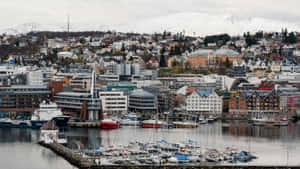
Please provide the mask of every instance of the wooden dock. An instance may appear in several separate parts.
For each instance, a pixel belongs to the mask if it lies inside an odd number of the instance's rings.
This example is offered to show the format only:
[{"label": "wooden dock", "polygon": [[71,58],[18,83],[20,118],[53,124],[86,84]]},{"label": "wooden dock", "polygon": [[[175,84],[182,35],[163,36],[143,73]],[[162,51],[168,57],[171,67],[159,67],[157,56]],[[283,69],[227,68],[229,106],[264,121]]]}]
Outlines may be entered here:
[{"label": "wooden dock", "polygon": [[98,121],[96,122],[68,122],[68,126],[76,128],[100,128],[100,122]]}]

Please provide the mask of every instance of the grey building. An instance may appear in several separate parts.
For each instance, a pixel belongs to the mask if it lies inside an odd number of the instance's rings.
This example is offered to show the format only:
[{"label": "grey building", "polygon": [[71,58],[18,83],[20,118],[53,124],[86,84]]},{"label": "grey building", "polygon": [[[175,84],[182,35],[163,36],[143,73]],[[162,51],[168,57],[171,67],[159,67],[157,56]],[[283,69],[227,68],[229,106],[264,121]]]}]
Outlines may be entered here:
[{"label": "grey building", "polygon": [[128,107],[129,111],[131,111],[141,113],[153,113],[157,111],[157,97],[154,95],[144,90],[140,89],[135,89],[137,90],[132,91],[130,95],[129,96],[129,102]]}]

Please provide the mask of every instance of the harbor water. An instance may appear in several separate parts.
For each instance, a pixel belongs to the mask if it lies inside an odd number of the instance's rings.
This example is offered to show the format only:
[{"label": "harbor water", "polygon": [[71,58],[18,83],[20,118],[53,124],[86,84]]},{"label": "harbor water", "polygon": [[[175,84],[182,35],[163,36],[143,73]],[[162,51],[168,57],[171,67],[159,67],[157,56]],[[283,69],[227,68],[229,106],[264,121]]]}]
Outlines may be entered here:
[{"label": "harbor water", "polygon": [[[267,127],[253,126],[243,122],[237,122],[232,123],[224,123],[218,122],[211,124],[200,125],[198,128],[192,129],[145,129],[133,127],[125,127],[115,130],[85,129],[87,128],[72,128],[65,131],[64,132],[68,140],[68,147],[76,151],[79,149],[95,149],[103,145],[125,145],[132,141],[148,142],[152,142],[163,139],[169,142],[186,142],[189,140],[200,142],[203,148],[213,148],[222,149],[233,145],[241,150],[250,151],[259,158],[243,165],[261,165],[300,166],[300,124],[291,124],[285,127]],[[52,152],[36,144],[39,138],[39,131],[28,129],[18,129],[0,128],[0,157],[1,159],[0,168],[15,169],[36,169],[40,168],[51,169],[68,169],[75,168],[63,159]]]}]

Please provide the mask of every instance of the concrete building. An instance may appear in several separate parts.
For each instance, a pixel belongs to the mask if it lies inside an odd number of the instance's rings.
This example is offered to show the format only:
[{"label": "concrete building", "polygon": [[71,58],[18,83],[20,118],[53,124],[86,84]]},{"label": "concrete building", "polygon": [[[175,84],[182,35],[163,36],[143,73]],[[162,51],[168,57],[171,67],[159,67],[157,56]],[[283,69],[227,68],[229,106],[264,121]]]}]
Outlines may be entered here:
[{"label": "concrete building", "polygon": [[72,80],[71,78],[70,81],[70,85],[74,91],[79,92],[90,92],[91,88],[91,78],[93,78],[89,75],[80,75],[78,76],[73,76]]},{"label": "concrete building", "polygon": [[130,95],[129,96],[129,103],[128,105],[129,111],[137,112],[142,113],[155,113],[157,110],[157,97],[154,95],[148,92],[141,89],[137,89],[133,91],[132,91]]},{"label": "concrete building", "polygon": [[125,96],[123,91],[100,91],[99,94],[101,100],[103,111],[103,112],[112,113],[118,113],[127,112],[128,110],[128,100],[126,94]]},{"label": "concrete building", "polygon": [[39,70],[37,71],[29,71],[27,74],[27,85],[48,85],[50,81],[52,74],[52,72],[45,71]]},{"label": "concrete building", "polygon": [[195,89],[191,94],[186,97],[186,111],[192,113],[208,115],[211,114],[221,114],[222,112],[222,108],[223,102],[222,97],[217,95],[214,91],[204,90]]},{"label": "concrete building", "polygon": [[39,104],[44,100],[48,100],[50,97],[50,91],[48,87],[48,86],[43,85],[43,86],[18,85],[14,85],[12,86],[4,87],[0,87],[0,112],[4,113],[4,114],[8,112],[25,113],[30,113],[26,115],[30,115],[35,109],[39,108]]},{"label": "concrete building", "polygon": [[88,120],[99,120],[100,118],[100,112],[101,108],[100,103],[100,98],[96,97],[94,99],[90,93],[66,92],[61,92],[56,94],[55,98],[55,102],[56,102],[59,108],[61,108],[64,114],[71,115],[78,118]]},{"label": "concrete building", "polygon": [[236,60],[241,60],[242,58],[239,53],[230,49],[220,49],[216,50],[204,49],[200,49],[198,50],[193,52],[188,55],[188,62],[191,66],[195,68],[202,67],[206,68],[207,67],[213,67],[217,66],[222,63],[226,62],[227,59],[230,63],[232,63]]}]

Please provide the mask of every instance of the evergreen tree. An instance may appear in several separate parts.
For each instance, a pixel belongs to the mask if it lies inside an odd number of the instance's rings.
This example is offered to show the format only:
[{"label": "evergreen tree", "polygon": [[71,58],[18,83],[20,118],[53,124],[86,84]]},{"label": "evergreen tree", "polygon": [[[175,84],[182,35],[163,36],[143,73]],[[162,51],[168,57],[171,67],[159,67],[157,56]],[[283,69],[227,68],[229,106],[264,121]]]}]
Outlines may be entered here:
[{"label": "evergreen tree", "polygon": [[125,52],[125,45],[126,44],[122,43],[121,51],[124,52]]},{"label": "evergreen tree", "polygon": [[165,47],[162,47],[161,51],[160,52],[160,59],[159,66],[162,67],[166,67],[167,66],[166,63],[164,54],[166,50]]},{"label": "evergreen tree", "polygon": [[297,41],[296,37],[294,33],[295,32],[291,32],[288,34],[287,41],[288,43],[295,44]]},{"label": "evergreen tree", "polygon": [[231,66],[231,64],[228,58],[228,56],[225,61],[225,66],[226,68],[230,68]]}]

